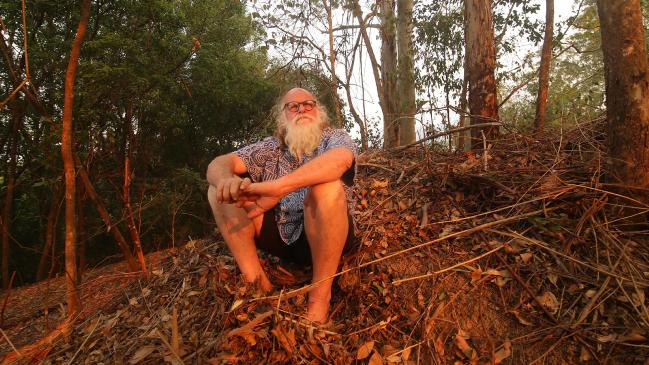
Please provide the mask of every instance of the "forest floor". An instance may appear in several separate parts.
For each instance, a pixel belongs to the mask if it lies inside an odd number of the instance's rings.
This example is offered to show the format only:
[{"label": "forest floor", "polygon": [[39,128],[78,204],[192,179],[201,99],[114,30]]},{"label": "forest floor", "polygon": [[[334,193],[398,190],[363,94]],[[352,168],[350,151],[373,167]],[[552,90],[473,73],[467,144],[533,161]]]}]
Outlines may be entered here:
[{"label": "forest floor", "polygon": [[649,313],[645,296],[649,285],[649,246],[646,221],[649,205],[617,193],[605,183],[606,157],[601,143],[601,121],[594,121],[536,140],[514,132],[503,135],[484,155],[456,154],[421,146],[398,151],[368,151],[359,158],[355,218],[361,251],[344,259],[332,300],[331,323],[316,328],[303,319],[310,272],[265,256],[265,264],[277,289],[265,295],[241,280],[233,260],[218,237],[192,241],[182,247],[149,255],[150,278],[126,273],[120,263],[88,274],[83,289],[84,311],[70,329],[70,336],[52,336],[52,328],[65,309],[61,278],[2,294],[8,298],[0,347],[6,362],[89,364],[104,363],[155,364],[286,363],[451,364],[649,364]]}]

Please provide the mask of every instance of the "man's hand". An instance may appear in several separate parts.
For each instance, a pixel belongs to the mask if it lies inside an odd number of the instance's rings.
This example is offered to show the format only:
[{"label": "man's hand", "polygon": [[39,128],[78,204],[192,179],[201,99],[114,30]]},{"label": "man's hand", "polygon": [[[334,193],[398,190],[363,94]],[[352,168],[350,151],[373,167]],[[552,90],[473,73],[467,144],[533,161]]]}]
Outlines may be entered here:
[{"label": "man's hand", "polygon": [[254,218],[268,211],[278,204],[281,199],[285,194],[284,190],[278,180],[273,180],[264,182],[247,184],[240,194],[238,198],[237,204],[245,209],[249,218]]},{"label": "man's hand", "polygon": [[247,189],[251,184],[251,180],[248,178],[243,179],[235,174],[234,176],[227,178],[223,178],[219,180],[216,186],[217,201],[220,203],[231,204],[237,202],[241,193]]}]

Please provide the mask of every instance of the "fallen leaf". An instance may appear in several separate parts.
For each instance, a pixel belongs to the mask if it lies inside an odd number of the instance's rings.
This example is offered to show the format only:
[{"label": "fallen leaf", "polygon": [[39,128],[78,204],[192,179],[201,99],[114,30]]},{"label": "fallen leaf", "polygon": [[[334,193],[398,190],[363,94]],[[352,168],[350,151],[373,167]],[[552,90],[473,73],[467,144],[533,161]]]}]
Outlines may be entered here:
[{"label": "fallen leaf", "polygon": [[559,302],[554,294],[548,291],[546,291],[543,295],[539,296],[536,297],[537,301],[544,307],[553,313],[557,313],[559,306]]},{"label": "fallen leaf", "polygon": [[582,362],[586,362],[591,360],[592,358],[592,357],[589,350],[584,346],[581,346],[581,348],[579,360]]},{"label": "fallen leaf", "polygon": [[238,300],[235,300],[231,307],[230,306],[229,312],[231,312],[240,306],[244,303],[244,300],[240,299],[236,299]]},{"label": "fallen leaf", "polygon": [[468,359],[473,359],[475,356],[477,359],[477,354],[472,347],[468,344],[467,340],[470,339],[470,335],[466,332],[458,328],[458,332],[455,337],[455,341],[456,345]]},{"label": "fallen leaf", "polygon": [[519,322],[520,323],[524,325],[529,326],[533,325],[533,323],[529,321],[522,316],[519,311],[515,310],[512,310],[511,313],[513,313]]},{"label": "fallen leaf", "polygon": [[148,345],[150,346],[144,346],[137,350],[131,359],[129,360],[129,364],[133,365],[138,363],[144,359],[154,351],[155,351],[156,346],[152,346]]},{"label": "fallen leaf", "polygon": [[295,338],[295,329],[293,328],[287,331],[284,330],[282,326],[278,326],[271,331],[278,341],[284,350],[290,354],[294,353],[295,347],[297,342]]},{"label": "fallen leaf", "polygon": [[374,341],[369,341],[364,343],[364,344],[360,346],[357,352],[356,359],[359,360],[364,359],[369,356],[374,346]]},{"label": "fallen leaf", "polygon": [[520,256],[522,260],[525,264],[528,264],[531,260],[533,258],[533,254],[531,253],[522,253]]},{"label": "fallen leaf", "polygon": [[383,365],[383,360],[380,354],[376,351],[375,350],[373,354],[370,358],[368,362],[368,365]]},{"label": "fallen leaf", "polygon": [[388,186],[389,181],[387,179],[383,181],[378,180],[374,180],[371,184],[371,187],[374,188],[387,188]]},{"label": "fallen leaf", "polygon": [[511,342],[508,340],[506,340],[503,345],[501,349],[497,351],[494,355],[493,363],[495,364],[499,364],[505,359],[511,356]]},{"label": "fallen leaf", "polygon": [[482,276],[483,273],[481,269],[477,269],[471,272],[470,277],[471,275],[471,282],[474,283],[480,280]]}]

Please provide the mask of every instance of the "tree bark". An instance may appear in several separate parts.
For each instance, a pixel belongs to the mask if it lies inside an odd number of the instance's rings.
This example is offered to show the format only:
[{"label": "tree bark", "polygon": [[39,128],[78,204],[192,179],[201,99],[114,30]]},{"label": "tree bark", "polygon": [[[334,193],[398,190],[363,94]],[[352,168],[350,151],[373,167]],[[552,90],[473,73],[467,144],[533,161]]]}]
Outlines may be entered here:
[{"label": "tree bark", "polygon": [[534,127],[537,134],[542,133],[544,127],[545,121],[548,91],[550,68],[552,60],[552,52],[554,12],[554,0],[546,0],[546,22],[544,38],[542,49],[539,77],[539,89],[537,98],[535,119],[534,123]]},{"label": "tree bark", "polygon": [[67,314],[70,319],[79,311],[81,305],[76,284],[77,273],[76,250],[75,193],[76,186],[75,169],[73,157],[73,118],[74,96],[74,83],[79,56],[89,18],[90,0],[82,0],[81,14],[77,30],[70,53],[65,80],[64,103],[62,130],[62,142],[61,147],[65,176],[65,195],[66,207],[65,216],[66,228],[65,251],[66,298],[68,306]]},{"label": "tree bark", "polygon": [[92,184],[86,171],[81,164],[79,158],[75,155],[75,162],[77,166],[79,174],[86,190],[88,196],[95,206],[108,231],[111,232],[127,263],[130,271],[138,271],[138,265],[130,251],[128,243],[117,226],[112,221],[111,217],[101,199]]},{"label": "tree bark", "polygon": [[63,196],[63,187],[57,186],[50,202],[50,207],[48,213],[46,225],[45,237],[42,254],[40,259],[36,277],[37,281],[45,280],[45,275],[47,268],[48,258],[54,260],[52,248],[54,246],[56,239],[56,225],[61,206],[61,200]]},{"label": "tree bark", "polygon": [[327,0],[323,0],[323,4],[326,10],[327,14],[328,26],[329,44],[331,72],[331,87],[332,97],[334,101],[335,105],[335,111],[336,120],[334,125],[337,129],[342,127],[342,121],[340,109],[340,103],[337,91],[338,81],[335,68],[335,59],[334,44],[332,14],[332,10],[331,8],[332,4],[331,0],[327,4]]},{"label": "tree bark", "polygon": [[133,130],[132,126],[133,112],[132,100],[127,101],[126,116],[124,123],[124,133],[125,137],[124,150],[124,168],[123,191],[123,196],[124,210],[126,222],[142,272],[146,274],[147,272],[146,263],[142,248],[140,237],[134,218],[132,207],[130,201],[130,193],[131,177],[132,173],[131,168],[131,162],[133,143]]},{"label": "tree bark", "polygon": [[369,58],[370,58],[371,65],[380,106],[384,120],[387,118],[388,111],[383,92],[383,81],[380,75],[380,65],[379,65],[374,52],[371,41],[367,32],[365,21],[363,18],[361,10],[357,0],[352,1],[353,8],[352,11],[359,23],[360,32],[364,43],[367,48]]},{"label": "tree bark", "polygon": [[[466,60],[468,73],[470,121],[471,125],[498,121],[498,112],[497,93],[495,75],[495,52],[492,6],[492,0],[465,0],[465,6],[466,28],[465,32],[466,44]],[[489,140],[497,136],[499,127],[493,126],[482,129],[471,129],[472,149],[479,150],[483,149],[481,130]]]},{"label": "tree bark", "polygon": [[397,17],[397,26],[398,66],[399,70],[398,77],[398,96],[400,100],[399,110],[400,120],[400,136],[399,145],[406,145],[415,142],[416,138],[415,122],[416,102],[414,67],[414,53],[412,40],[413,26],[413,0],[398,0],[397,5],[398,14]]},{"label": "tree bark", "polygon": [[18,132],[22,124],[24,115],[22,109],[14,96],[9,104],[11,116],[11,129],[9,137],[9,148],[8,152],[9,158],[6,175],[6,188],[3,205],[2,214],[2,284],[4,289],[8,288],[9,284],[10,242],[10,231],[12,222],[14,194],[16,182],[15,181],[17,158]]},{"label": "tree bark", "polygon": [[649,68],[640,0],[597,0],[597,6],[600,22],[605,75],[607,116],[608,142],[609,155],[612,161],[610,174],[612,179],[625,185],[644,188],[643,192],[629,193],[649,204],[649,194],[646,189],[649,188]]},{"label": "tree bark", "polygon": [[381,38],[382,42],[381,53],[381,69],[382,87],[383,99],[386,104],[386,114],[384,114],[384,148],[389,148],[398,146],[401,137],[400,132],[400,122],[397,111],[397,72],[396,25],[394,11],[394,0],[380,0],[381,12]]}]

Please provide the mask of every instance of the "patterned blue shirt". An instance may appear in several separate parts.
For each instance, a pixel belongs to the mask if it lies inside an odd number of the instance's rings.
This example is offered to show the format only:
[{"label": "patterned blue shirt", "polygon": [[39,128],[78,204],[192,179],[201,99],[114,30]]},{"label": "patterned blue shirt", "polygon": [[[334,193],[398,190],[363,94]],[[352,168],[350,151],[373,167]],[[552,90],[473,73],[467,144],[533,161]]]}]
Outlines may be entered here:
[{"label": "patterned blue shirt", "polygon": [[[303,157],[300,163],[286,148],[282,148],[280,141],[275,137],[269,137],[263,140],[240,149],[234,152],[245,164],[253,182],[260,182],[277,179],[294,171],[302,165],[327,151],[336,147],[345,147],[351,150],[356,158],[357,154],[357,147],[347,132],[342,129],[324,128],[320,143],[312,155]],[[290,193],[283,197],[274,209],[275,217],[282,240],[289,245],[298,239],[303,230],[304,222],[304,200],[309,187],[305,187]],[[352,188],[355,176],[356,166],[355,161],[351,168],[344,173],[341,178],[346,194],[349,209],[353,209],[353,197]]]}]

